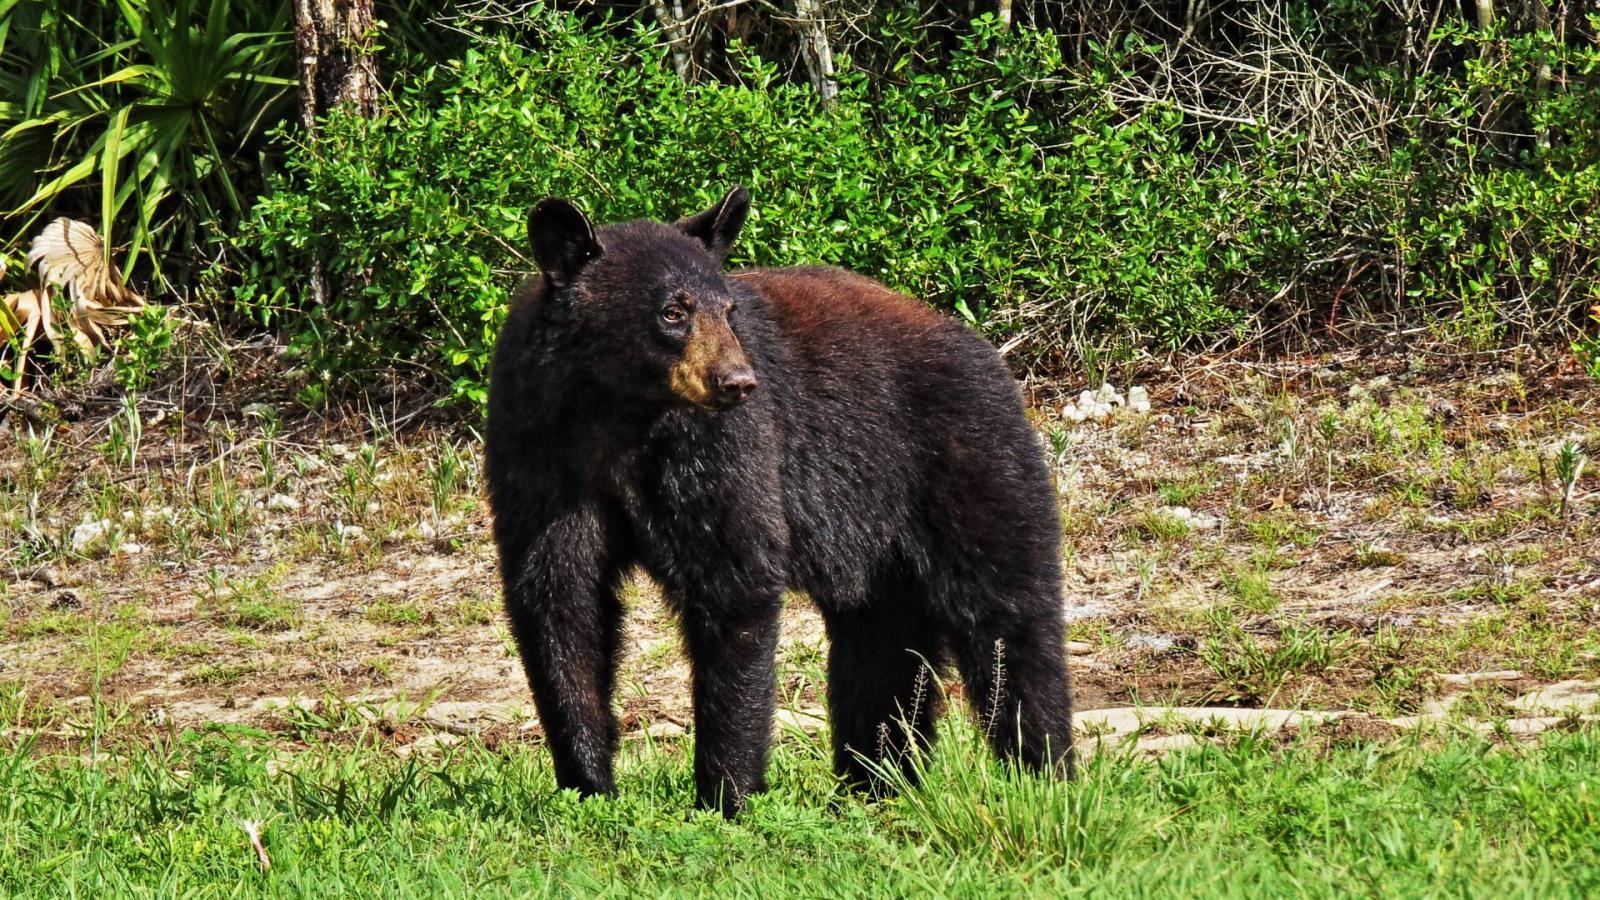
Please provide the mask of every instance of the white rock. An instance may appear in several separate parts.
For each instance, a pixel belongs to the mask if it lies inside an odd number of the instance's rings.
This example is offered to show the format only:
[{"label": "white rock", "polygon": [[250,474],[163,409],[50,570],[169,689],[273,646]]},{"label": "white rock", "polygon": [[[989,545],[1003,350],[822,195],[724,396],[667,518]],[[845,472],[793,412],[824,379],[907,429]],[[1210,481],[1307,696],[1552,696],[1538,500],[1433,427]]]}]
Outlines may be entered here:
[{"label": "white rock", "polygon": [[1075,423],[1091,420],[1101,421],[1112,419],[1120,408],[1137,413],[1150,412],[1149,394],[1143,388],[1131,387],[1126,398],[1109,383],[1103,383],[1098,389],[1081,391],[1076,401],[1065,405],[1061,413],[1065,420]]},{"label": "white rock", "polygon": [[1150,756],[1160,756],[1171,752],[1188,749],[1200,746],[1201,742],[1195,735],[1184,733],[1169,735],[1138,738],[1136,742],[1137,750],[1141,753]]},{"label": "white rock", "polygon": [[1442,685],[1465,687],[1482,682],[1503,682],[1523,680],[1526,676],[1520,670],[1498,670],[1492,671],[1461,673],[1437,673],[1434,678]]},{"label": "white rock", "polygon": [[380,507],[379,503],[376,501],[370,501],[365,505],[365,510],[368,515],[374,515],[379,511]]},{"label": "white rock", "polygon": [[70,540],[73,552],[82,553],[107,537],[111,529],[111,521],[103,518],[95,520],[85,520],[73,529]]},{"label": "white rock", "polygon": [[1065,622],[1072,622],[1109,615],[1115,611],[1112,607],[1104,603],[1096,601],[1089,601],[1081,603],[1073,603],[1069,601],[1063,605],[1062,615]]},{"label": "white rock", "polygon": [[652,738],[660,739],[683,736],[687,730],[680,724],[670,721],[662,721],[653,723],[646,729],[646,733]]},{"label": "white rock", "polygon": [[1122,455],[1119,461],[1122,468],[1133,470],[1141,469],[1150,466],[1153,460],[1149,454],[1141,451],[1129,451]]},{"label": "white rock", "polygon": [[293,496],[281,493],[270,495],[265,504],[266,509],[273,511],[284,511],[289,512],[298,511],[301,507],[300,501]]},{"label": "white rock", "polygon": [[417,532],[420,538],[424,540],[433,540],[437,535],[437,531],[431,523],[424,519],[420,521],[417,527]]},{"label": "white rock", "polygon": [[145,548],[141,543],[130,541],[123,541],[118,548],[118,552],[127,555],[136,555],[144,552]]},{"label": "white rock", "polygon": [[341,523],[336,523],[336,530],[341,540],[346,541],[351,541],[358,540],[365,535],[365,530],[361,526],[355,525],[345,525]]},{"label": "white rock", "polygon": [[1196,512],[1185,506],[1173,506],[1163,508],[1164,513],[1192,528],[1198,530],[1208,530],[1216,528],[1220,522],[1216,517]]},{"label": "white rock", "polygon": [[1510,701],[1510,705],[1520,710],[1537,713],[1543,711],[1556,714],[1572,711],[1592,712],[1600,707],[1600,682],[1577,680],[1568,680],[1544,686],[1528,694]]},{"label": "white rock", "polygon": [[1133,650],[1147,650],[1158,653],[1167,651],[1176,646],[1176,639],[1170,635],[1160,634],[1136,634],[1126,639],[1125,644],[1126,649]]},{"label": "white rock", "polygon": [[813,733],[818,731],[827,723],[824,711],[819,708],[813,709],[796,709],[787,707],[778,709],[774,715],[774,722],[777,730],[798,731],[806,733]]}]

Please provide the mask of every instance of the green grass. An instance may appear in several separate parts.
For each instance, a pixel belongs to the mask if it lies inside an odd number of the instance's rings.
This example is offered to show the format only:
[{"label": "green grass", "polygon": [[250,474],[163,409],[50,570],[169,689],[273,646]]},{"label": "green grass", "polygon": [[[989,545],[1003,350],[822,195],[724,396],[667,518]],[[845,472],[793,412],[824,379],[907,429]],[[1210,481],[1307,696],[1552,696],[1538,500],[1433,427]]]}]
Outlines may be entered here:
[{"label": "green grass", "polygon": [[1223,584],[1231,598],[1241,606],[1247,609],[1259,612],[1268,612],[1276,608],[1281,601],[1272,588],[1269,575],[1263,565],[1249,568],[1240,568],[1223,576]]},{"label": "green grass", "polygon": [[[691,813],[690,765],[682,744],[627,744],[617,800],[583,800],[555,790],[547,754],[535,745],[510,745],[496,751],[471,743],[434,758],[401,758],[365,739],[276,750],[264,732],[235,728],[186,733],[86,760],[80,748],[58,751],[13,742],[0,753],[0,892],[6,895],[174,896],[905,896],[1582,896],[1600,890],[1600,731],[1552,734],[1533,747],[1504,748],[1470,737],[1429,746],[1411,740],[1326,747],[1245,738],[1148,762],[1108,753],[1085,764],[1076,785],[1061,786],[1009,773],[986,758],[969,726],[948,724],[940,748],[924,765],[923,787],[878,804],[834,792],[820,739],[784,742],[775,754],[771,789],[737,823]],[[271,868],[262,872],[245,834],[244,822],[259,822]]]}]

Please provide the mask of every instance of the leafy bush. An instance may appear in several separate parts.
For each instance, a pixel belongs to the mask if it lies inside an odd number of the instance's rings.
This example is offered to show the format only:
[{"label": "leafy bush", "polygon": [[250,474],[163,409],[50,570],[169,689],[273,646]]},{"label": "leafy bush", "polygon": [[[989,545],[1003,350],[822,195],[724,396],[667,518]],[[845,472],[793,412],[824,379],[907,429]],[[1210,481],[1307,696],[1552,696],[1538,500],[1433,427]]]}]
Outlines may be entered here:
[{"label": "leafy bush", "polygon": [[[260,255],[236,295],[244,308],[265,323],[284,325],[309,365],[331,376],[407,362],[449,378],[459,399],[479,400],[489,351],[517,275],[533,268],[523,251],[525,208],[546,193],[578,198],[596,220],[675,216],[707,205],[733,182],[749,185],[757,201],[735,262],[760,265],[822,263],[854,268],[965,317],[1035,362],[1054,363],[1107,333],[1165,348],[1225,339],[1285,321],[1302,328],[1337,316],[1339,301],[1415,309],[1450,323],[1575,323],[1580,305],[1595,296],[1600,141],[1595,98],[1568,91],[1529,107],[1552,139],[1546,151],[1492,164],[1422,126],[1390,134],[1386,152],[1351,152],[1325,167],[1304,164],[1296,135],[1244,123],[1201,129],[1173,104],[1125,102],[1109,87],[1156,51],[1134,40],[1069,64],[1053,37],[1018,28],[1001,41],[992,19],[980,20],[943,67],[874,80],[845,67],[836,104],[819,110],[811,90],[781,82],[776,66],[735,48],[738,76],[728,82],[686,86],[676,77],[652,33],[590,32],[558,13],[534,12],[535,47],[486,38],[459,60],[425,70],[377,120],[334,116],[315,144],[291,143],[282,174],[256,208],[239,242]],[[1474,102],[1486,80],[1508,75],[1470,70],[1462,79],[1418,76],[1430,102],[1448,110]],[[327,305],[307,309],[306,276],[320,260],[337,291]]]}]

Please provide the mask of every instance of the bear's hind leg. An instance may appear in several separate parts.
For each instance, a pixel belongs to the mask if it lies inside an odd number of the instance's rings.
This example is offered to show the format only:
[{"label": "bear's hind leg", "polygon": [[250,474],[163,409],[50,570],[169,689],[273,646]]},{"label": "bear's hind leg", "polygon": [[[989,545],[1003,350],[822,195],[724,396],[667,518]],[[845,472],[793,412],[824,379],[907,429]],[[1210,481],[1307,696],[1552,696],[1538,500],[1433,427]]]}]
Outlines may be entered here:
[{"label": "bear's hind leg", "polygon": [[903,601],[905,597],[879,598],[872,608],[839,612],[825,611],[825,622],[830,642],[828,688],[835,771],[851,788],[881,791],[884,787],[872,768],[873,764],[895,764],[909,777],[915,777],[911,753],[932,744],[941,697],[935,674],[942,652],[940,634],[931,618]]},{"label": "bear's hind leg", "polygon": [[1002,759],[1017,759],[1029,768],[1070,778],[1073,773],[1072,718],[1063,630],[1059,615],[1045,614],[1007,623],[1005,628],[982,625],[962,629],[955,643],[957,661],[969,699],[987,741]]}]

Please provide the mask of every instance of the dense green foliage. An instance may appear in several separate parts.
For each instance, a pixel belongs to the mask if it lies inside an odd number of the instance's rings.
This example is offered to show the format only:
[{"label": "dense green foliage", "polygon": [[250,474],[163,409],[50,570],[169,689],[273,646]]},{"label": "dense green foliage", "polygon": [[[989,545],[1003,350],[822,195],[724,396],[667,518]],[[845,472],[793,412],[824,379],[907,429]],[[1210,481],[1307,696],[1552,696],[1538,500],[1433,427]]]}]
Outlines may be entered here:
[{"label": "dense green foliage", "polygon": [[0,240],[23,242],[54,215],[74,215],[99,224],[108,244],[124,246],[123,265],[131,268],[144,250],[153,264],[139,267],[147,275],[193,275],[208,249],[202,246],[239,221],[261,187],[260,158],[266,151],[265,133],[295,109],[289,3],[222,0],[145,0],[116,3],[0,2],[0,211],[11,211]]},{"label": "dense green foliage", "polygon": [[[1070,788],[1011,775],[996,768],[969,727],[953,728],[929,765],[924,789],[877,804],[833,793],[825,747],[814,737],[779,745],[771,791],[735,824],[707,815],[684,816],[693,799],[689,763],[681,745],[630,745],[615,801],[584,801],[554,791],[547,755],[529,744],[491,752],[471,745],[438,758],[401,758],[367,744],[321,743],[286,753],[247,729],[181,734],[152,748],[128,747],[86,764],[75,751],[56,759],[25,745],[0,750],[0,891],[12,896],[664,896],[1324,896],[1582,897],[1600,890],[1600,797],[1591,785],[1600,759],[1600,736],[1591,729],[1549,736],[1532,749],[1499,748],[1472,738],[1425,749],[1408,743],[1282,749],[1261,741],[1181,752],[1152,763],[1110,755],[1095,758]],[[271,870],[261,871],[245,825],[258,822]]]},{"label": "dense green foliage", "polygon": [[[332,374],[406,360],[449,375],[461,397],[479,397],[488,350],[518,273],[527,271],[523,211],[546,193],[580,198],[595,218],[672,217],[700,208],[733,182],[752,187],[756,212],[735,261],[756,264],[831,263],[862,271],[964,316],[1039,359],[1108,332],[1172,348],[1286,322],[1308,331],[1355,309],[1388,309],[1435,321],[1472,340],[1577,325],[1580,307],[1600,296],[1600,104],[1593,95],[1535,90],[1534,61],[1559,56],[1563,71],[1593,74],[1600,52],[1554,46],[1536,35],[1507,40],[1456,30],[1438,39],[1466,52],[1489,40],[1511,64],[1462,66],[1459,75],[1425,73],[1403,86],[1415,114],[1373,140],[1307,160],[1308,136],[1246,124],[1202,121],[1168,103],[1121,103],[1112,87],[1162,51],[1135,39],[1070,63],[1052,36],[1019,28],[1003,39],[982,19],[941,66],[911,65],[898,79],[845,73],[837,104],[821,110],[808,88],[781,81],[774,66],[744,52],[736,80],[685,86],[650,34],[584,29],[568,16],[544,13],[532,20],[538,41],[483,40],[462,59],[429,69],[399,91],[380,119],[333,118],[316,146],[297,144],[241,241],[262,254],[238,297],[267,323],[287,323],[315,367]],[[1490,91],[1522,100],[1542,142],[1519,151],[1438,131]],[[344,283],[335,303],[306,311],[301,285],[315,259]],[[1369,72],[1372,91],[1388,76]]]},{"label": "dense green foliage", "polygon": [[[975,322],[1025,366],[1058,366],[1100,348],[1195,346],[1286,331],[1328,333],[1390,315],[1474,343],[1551,335],[1592,361],[1595,329],[1582,312],[1600,297],[1600,17],[1536,0],[1504,2],[1486,26],[1464,5],[1417,29],[1397,0],[1248,4],[1021,2],[1009,31],[990,14],[969,21],[959,4],[833,0],[841,94],[824,109],[799,62],[798,31],[783,17],[691,0],[690,83],[679,77],[649,4],[442,5],[403,0],[377,2],[385,111],[373,122],[335,114],[313,143],[295,121],[292,6],[283,0],[132,0],[116,3],[0,1],[0,213],[15,280],[23,244],[45,218],[64,213],[98,223],[138,286],[157,300],[199,291],[217,318],[263,322],[287,334],[311,371],[327,379],[403,364],[453,383],[456,399],[480,398],[487,350],[525,260],[522,212],[542,194],[571,195],[600,219],[682,215],[739,181],[753,188],[757,211],[738,263],[833,263],[866,272]],[[332,302],[313,308],[310,274],[326,269]]]}]

